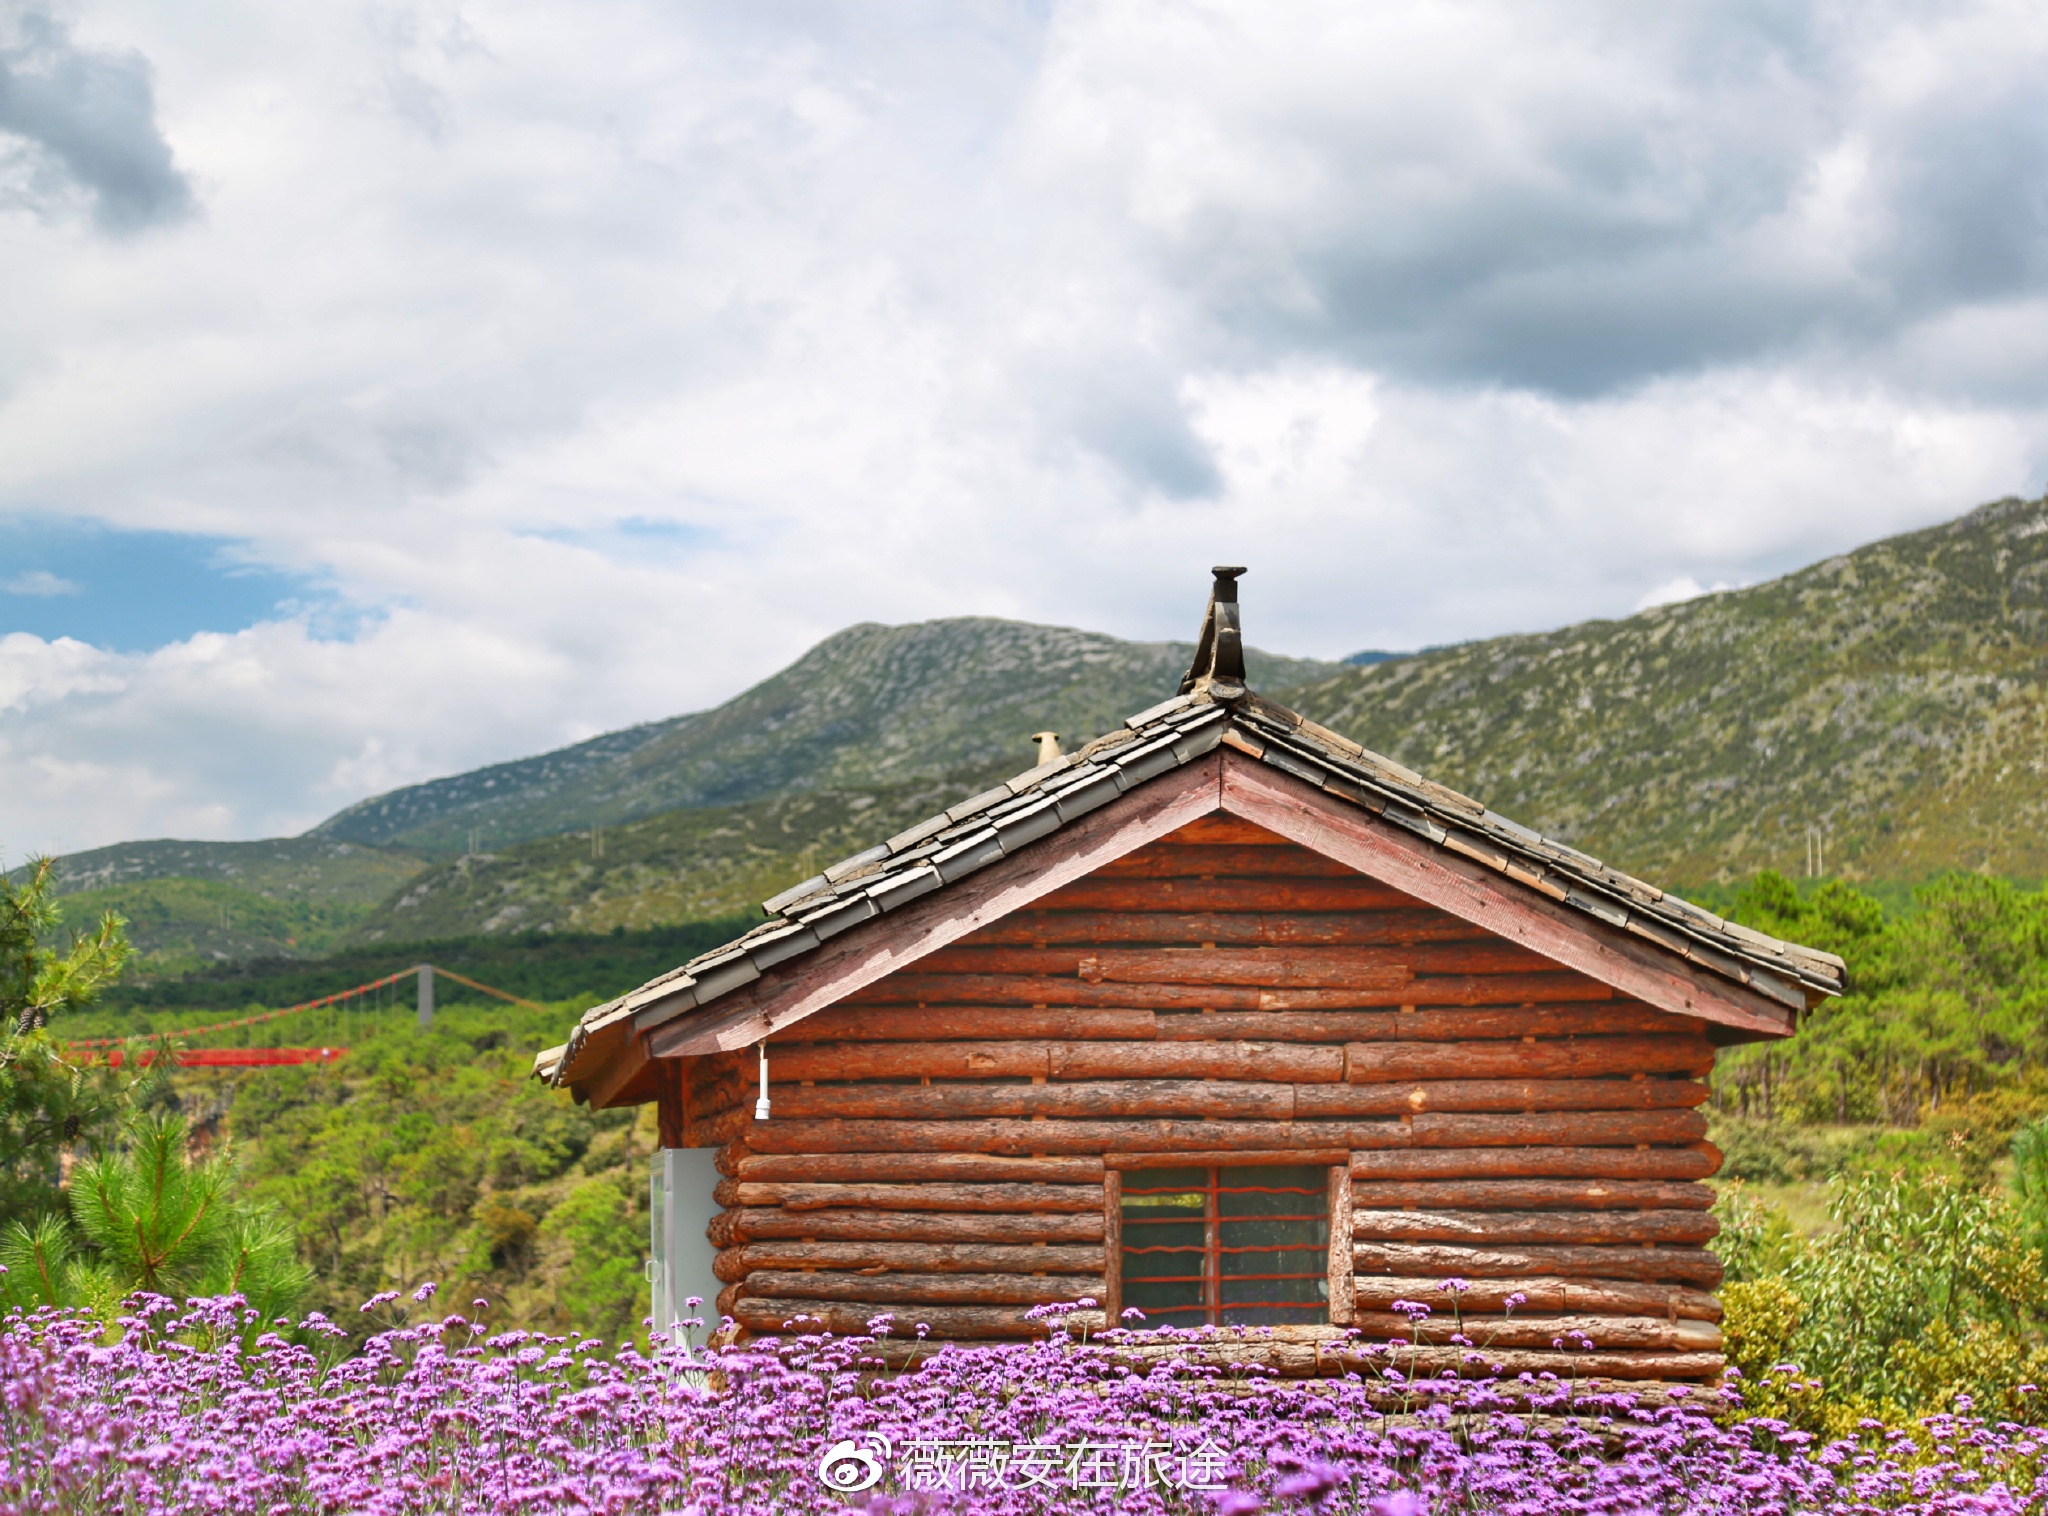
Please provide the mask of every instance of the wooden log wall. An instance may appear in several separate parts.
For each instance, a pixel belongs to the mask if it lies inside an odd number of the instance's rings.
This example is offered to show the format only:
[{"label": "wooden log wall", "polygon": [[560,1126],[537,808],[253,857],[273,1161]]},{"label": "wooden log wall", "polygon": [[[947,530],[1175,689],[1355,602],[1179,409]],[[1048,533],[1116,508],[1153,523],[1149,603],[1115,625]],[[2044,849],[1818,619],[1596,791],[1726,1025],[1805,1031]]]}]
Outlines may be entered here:
[{"label": "wooden log wall", "polygon": [[1097,1323],[1116,1319],[1120,1273],[1114,1200],[1122,1174],[1150,1167],[1260,1163],[1325,1165],[1332,1174],[1331,1335],[1407,1336],[1394,1302],[1420,1300],[1437,1312],[1425,1342],[1452,1330],[1446,1278],[1462,1278],[1465,1333],[1521,1367],[1583,1369],[1585,1356],[1550,1348],[1570,1332],[1592,1342],[1606,1373],[1642,1380],[1710,1378],[1720,1367],[1708,1176],[1719,1164],[1700,1113],[1714,1056],[1701,1023],[1654,1010],[1259,829],[1218,815],[1188,827],[794,1026],[770,1043],[772,1120],[755,1123],[752,1053],[688,1064],[667,1119],[691,1146],[719,1146],[718,1309],[752,1331],[861,1330],[882,1311],[941,1340],[1037,1335],[1032,1308],[1093,1298]]}]

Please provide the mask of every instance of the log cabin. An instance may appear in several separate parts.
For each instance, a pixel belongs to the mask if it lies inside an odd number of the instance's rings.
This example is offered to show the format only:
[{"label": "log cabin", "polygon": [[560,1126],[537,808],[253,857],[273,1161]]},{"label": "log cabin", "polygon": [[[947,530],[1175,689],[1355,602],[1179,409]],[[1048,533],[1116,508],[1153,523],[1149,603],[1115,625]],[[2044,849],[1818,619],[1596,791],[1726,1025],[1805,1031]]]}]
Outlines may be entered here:
[{"label": "log cabin", "polygon": [[[1720,1163],[1701,1114],[1717,1046],[1792,1035],[1802,1012],[1844,986],[1841,960],[1734,924],[1520,825],[1249,690],[1233,569],[1218,568],[1194,663],[1177,694],[1068,755],[1044,747],[1039,765],[780,893],[748,934],[586,1014],[535,1073],[596,1107],[657,1104],[656,1264],[682,1278],[685,1159],[710,1160],[706,1233],[718,1311],[746,1332],[861,1331],[881,1312],[942,1342],[1043,1336],[1043,1305],[1093,1301],[1082,1322],[1233,1328],[1231,1352],[1302,1374],[1347,1364],[1332,1343],[1410,1336],[1396,1302],[1443,1303],[1442,1280],[1461,1279],[1464,1326],[1496,1368],[1643,1382],[1711,1381],[1723,1371],[1709,1177]],[[657,1315],[683,1315],[683,1291],[657,1280]]]}]

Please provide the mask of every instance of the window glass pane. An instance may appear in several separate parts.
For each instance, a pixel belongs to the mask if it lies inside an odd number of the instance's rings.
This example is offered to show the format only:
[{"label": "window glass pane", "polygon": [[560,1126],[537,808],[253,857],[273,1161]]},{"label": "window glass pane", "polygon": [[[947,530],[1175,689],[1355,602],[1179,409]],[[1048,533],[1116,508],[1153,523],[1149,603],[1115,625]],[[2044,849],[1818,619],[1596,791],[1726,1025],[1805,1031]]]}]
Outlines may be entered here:
[{"label": "window glass pane", "polygon": [[1145,1311],[1148,1325],[1198,1326],[1209,1320],[1205,1289],[1209,1251],[1210,1188],[1206,1169],[1190,1168],[1127,1174],[1121,1206],[1123,1236],[1123,1303]]},{"label": "window glass pane", "polygon": [[1309,1166],[1225,1168],[1218,1177],[1220,1319],[1227,1324],[1315,1324],[1327,1321],[1328,1178],[1325,1169]]}]

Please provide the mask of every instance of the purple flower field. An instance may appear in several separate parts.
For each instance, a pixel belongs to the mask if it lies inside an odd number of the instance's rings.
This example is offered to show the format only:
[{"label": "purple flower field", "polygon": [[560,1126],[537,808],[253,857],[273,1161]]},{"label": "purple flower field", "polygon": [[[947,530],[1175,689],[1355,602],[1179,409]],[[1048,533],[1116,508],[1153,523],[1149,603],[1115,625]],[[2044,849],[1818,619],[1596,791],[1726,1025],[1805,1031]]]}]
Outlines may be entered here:
[{"label": "purple flower field", "polygon": [[1722,1426],[1697,1412],[1612,1401],[1566,1415],[1561,1385],[1469,1384],[1431,1405],[1397,1377],[1297,1381],[1117,1358],[1118,1345],[1171,1346],[1169,1333],[1114,1333],[1109,1346],[1064,1341],[943,1350],[908,1371],[881,1368],[873,1339],[816,1338],[644,1356],[590,1341],[487,1331],[458,1315],[391,1326],[351,1353],[340,1326],[312,1316],[293,1340],[259,1330],[237,1297],[187,1303],[141,1297],[113,1344],[93,1319],[50,1312],[0,1322],[0,1507],[10,1512],[697,1512],[1192,1512],[1322,1511],[1407,1516],[1454,1512],[2028,1512],[2048,1510],[2040,1455],[2048,1434],[1958,1414],[1830,1445],[1764,1420]]}]

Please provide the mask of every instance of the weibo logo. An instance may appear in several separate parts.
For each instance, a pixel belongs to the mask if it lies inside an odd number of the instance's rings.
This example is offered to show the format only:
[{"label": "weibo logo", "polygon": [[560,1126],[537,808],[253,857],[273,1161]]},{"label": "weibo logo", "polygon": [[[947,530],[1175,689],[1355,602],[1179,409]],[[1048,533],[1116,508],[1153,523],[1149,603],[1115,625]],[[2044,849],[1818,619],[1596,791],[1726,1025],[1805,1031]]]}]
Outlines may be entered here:
[{"label": "weibo logo", "polygon": [[828,1448],[820,1460],[817,1471],[821,1484],[838,1493],[856,1493],[870,1488],[880,1480],[891,1451],[890,1442],[879,1433],[870,1432],[863,1435],[858,1444],[852,1440],[843,1440]]}]

